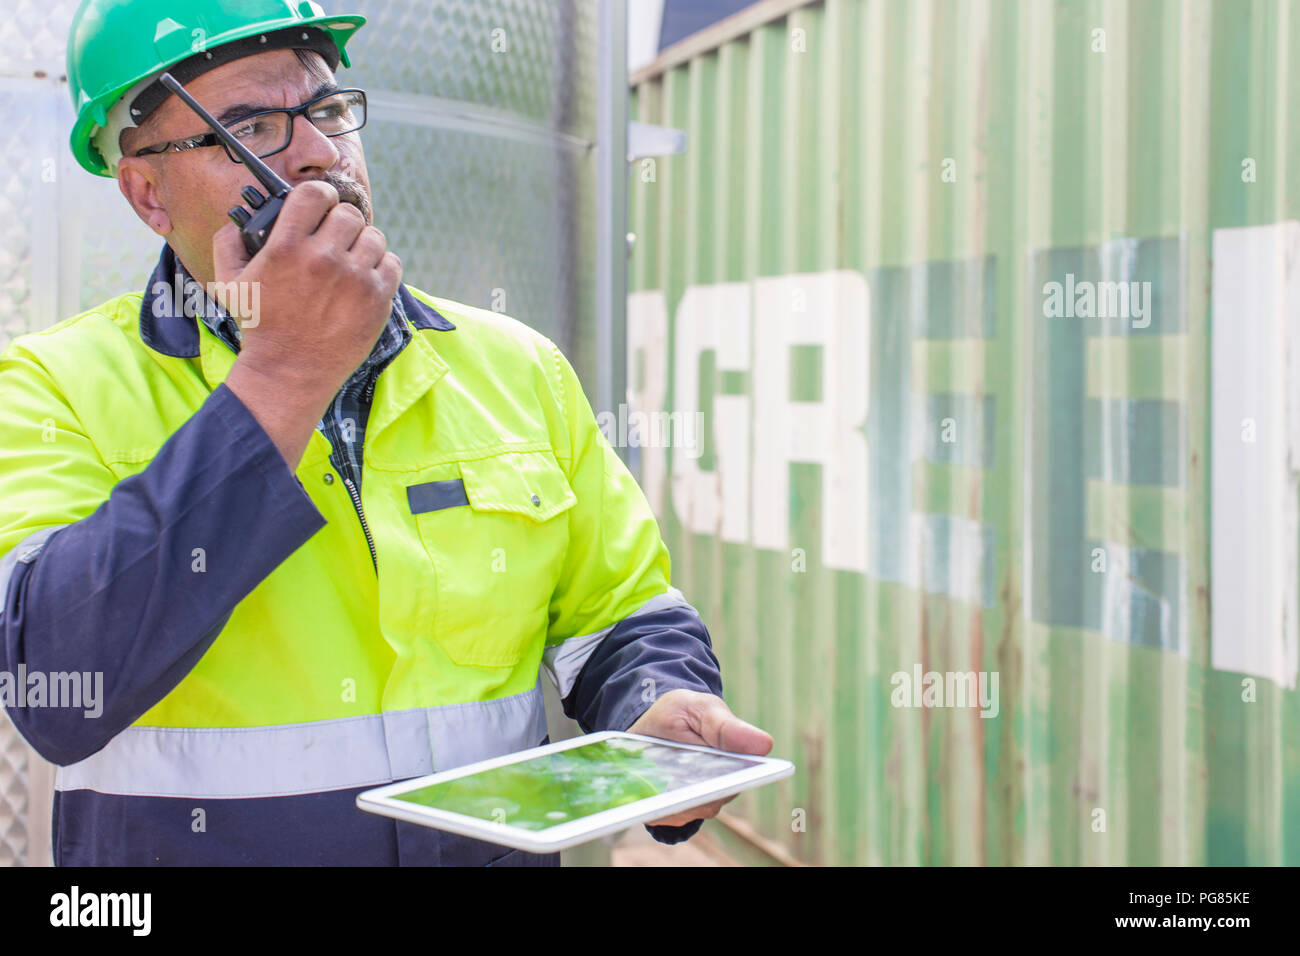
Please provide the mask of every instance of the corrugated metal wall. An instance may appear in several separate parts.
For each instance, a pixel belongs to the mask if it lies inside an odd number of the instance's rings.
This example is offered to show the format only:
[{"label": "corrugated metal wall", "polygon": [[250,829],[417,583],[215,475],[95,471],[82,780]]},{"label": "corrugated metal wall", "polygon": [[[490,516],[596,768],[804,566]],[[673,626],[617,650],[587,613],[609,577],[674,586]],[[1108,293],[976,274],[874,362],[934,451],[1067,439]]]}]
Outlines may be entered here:
[{"label": "corrugated metal wall", "polygon": [[[375,201],[375,220],[404,262],[404,281],[430,293],[507,313],[544,331],[566,350],[590,392],[600,359],[596,349],[596,241],[598,4],[581,0],[324,0],[326,11],[361,13],[369,19],[348,46],[354,68],[339,75],[368,91],[372,113],[362,135]],[[0,350],[13,336],[45,327],[122,292],[143,289],[162,243],[136,219],[112,180],[89,176],[75,164],[67,144],[73,116],[64,75],[66,33],[77,3],[72,0],[7,0],[0,22],[0,145],[4,162],[0,183]],[[48,862],[49,770],[0,715],[0,864]],[[551,700],[551,733],[567,735],[576,729]],[[573,858],[597,861],[608,854],[599,843]]]},{"label": "corrugated metal wall", "polygon": [[[833,0],[796,6],[765,0],[742,22],[668,52],[634,78],[633,119],[686,129],[687,154],[637,163],[631,174],[630,398],[634,408],[705,414],[701,447],[642,447],[634,453],[674,554],[674,578],[712,625],[732,709],[771,732],[799,772],[789,780],[740,797],[729,809],[805,862],[898,864],[1300,864],[1300,703],[1295,689],[1296,385],[1287,371],[1300,318],[1295,268],[1299,211],[1300,7],[1275,0]],[[990,706],[899,706],[928,673],[985,677]],[[1243,339],[1258,365],[1223,359]]]}]

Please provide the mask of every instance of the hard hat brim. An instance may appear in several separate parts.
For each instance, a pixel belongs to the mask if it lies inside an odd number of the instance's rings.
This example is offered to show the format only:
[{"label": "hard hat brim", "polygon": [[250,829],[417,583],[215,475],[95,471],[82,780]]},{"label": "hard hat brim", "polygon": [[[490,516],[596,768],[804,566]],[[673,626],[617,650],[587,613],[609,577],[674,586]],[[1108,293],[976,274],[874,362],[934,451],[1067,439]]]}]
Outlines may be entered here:
[{"label": "hard hat brim", "polygon": [[[193,51],[186,50],[173,57],[163,59],[150,70],[130,78],[81,105],[70,136],[70,147],[79,164],[93,174],[108,177],[113,175],[92,140],[96,132],[107,123],[107,112],[125,93],[142,80],[193,56]],[[323,15],[299,19],[286,19],[279,23],[263,22],[235,29],[208,39],[207,47],[211,49],[240,39],[290,28],[313,26],[323,29],[335,40],[342,66],[350,65],[345,49],[346,43],[367,20],[361,15]]]}]

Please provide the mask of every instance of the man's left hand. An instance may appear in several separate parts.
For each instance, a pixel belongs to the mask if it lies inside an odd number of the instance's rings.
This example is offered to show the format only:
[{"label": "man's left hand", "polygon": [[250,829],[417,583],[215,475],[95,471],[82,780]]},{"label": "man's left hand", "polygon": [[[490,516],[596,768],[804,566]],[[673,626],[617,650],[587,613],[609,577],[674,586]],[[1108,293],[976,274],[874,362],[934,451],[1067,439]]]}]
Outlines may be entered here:
[{"label": "man's left hand", "polygon": [[[626,731],[689,744],[702,745],[732,752],[765,756],[772,749],[773,739],[769,734],[735,716],[723,700],[716,695],[683,689],[676,689],[663,694]],[[650,822],[652,826],[682,826],[695,820],[714,818],[724,805],[734,799],[734,795],[714,802],[682,811],[671,816]]]}]

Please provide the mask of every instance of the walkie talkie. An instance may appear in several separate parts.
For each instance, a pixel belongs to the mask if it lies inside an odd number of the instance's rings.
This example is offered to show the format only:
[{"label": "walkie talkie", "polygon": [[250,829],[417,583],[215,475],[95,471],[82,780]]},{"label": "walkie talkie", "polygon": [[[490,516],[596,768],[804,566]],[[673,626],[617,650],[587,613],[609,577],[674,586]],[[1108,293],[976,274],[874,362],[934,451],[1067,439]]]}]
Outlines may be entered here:
[{"label": "walkie talkie", "polygon": [[195,100],[170,73],[164,72],[160,78],[160,82],[207,122],[219,139],[239,156],[267,192],[265,196],[251,185],[243,188],[240,194],[253,212],[241,206],[233,207],[227,215],[240,227],[242,239],[250,257],[256,254],[263,246],[291,188],[266,164],[237,139]]}]

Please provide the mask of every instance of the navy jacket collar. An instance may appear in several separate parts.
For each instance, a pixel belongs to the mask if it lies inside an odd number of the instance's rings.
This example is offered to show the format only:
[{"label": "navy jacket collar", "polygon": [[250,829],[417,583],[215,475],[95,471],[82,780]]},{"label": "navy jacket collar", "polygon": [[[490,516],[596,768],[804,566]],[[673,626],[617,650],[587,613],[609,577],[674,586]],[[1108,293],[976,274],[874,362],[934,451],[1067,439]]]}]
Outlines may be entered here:
[{"label": "navy jacket collar", "polygon": [[415,328],[420,330],[431,329],[446,331],[455,329],[455,325],[432,307],[421,301],[411,294],[405,284],[400,284],[398,294],[409,318]]},{"label": "navy jacket collar", "polygon": [[[140,335],[147,346],[162,354],[179,358],[194,358],[200,355],[200,334],[197,319],[183,314],[184,289],[177,291],[177,283],[184,279],[169,243],[164,245],[159,260],[147,283],[142,300],[140,319]],[[456,327],[436,310],[418,299],[402,283],[398,294],[412,324],[418,330],[452,330]]]}]

